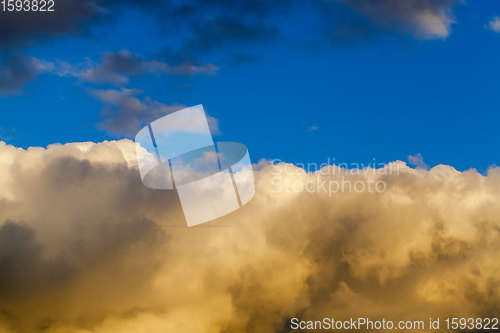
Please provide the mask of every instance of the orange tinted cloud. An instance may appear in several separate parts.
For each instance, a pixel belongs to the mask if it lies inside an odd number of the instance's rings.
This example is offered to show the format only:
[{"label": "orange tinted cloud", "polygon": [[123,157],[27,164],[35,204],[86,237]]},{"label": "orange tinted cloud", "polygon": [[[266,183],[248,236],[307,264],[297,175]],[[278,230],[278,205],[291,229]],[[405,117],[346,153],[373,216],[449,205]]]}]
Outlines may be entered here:
[{"label": "orange tinted cloud", "polygon": [[286,332],[293,317],[309,320],[358,316],[427,320],[429,316],[498,316],[499,287],[500,171],[492,168],[486,177],[474,171],[459,172],[449,166],[438,166],[430,170],[409,168],[402,162],[394,162],[398,173],[349,174],[340,168],[326,178],[330,180],[341,175],[348,180],[365,180],[369,177],[384,181],[387,186],[383,192],[358,192],[283,191],[285,183],[318,183],[318,176],[283,163],[273,167],[263,162],[256,167],[256,196],[247,206],[219,220],[193,228],[186,228],[179,202],[174,192],[149,190],[142,185],[134,158],[134,145],[130,140],[100,143],[76,143],[24,150],[5,145],[0,147],[0,332],[97,332]]}]

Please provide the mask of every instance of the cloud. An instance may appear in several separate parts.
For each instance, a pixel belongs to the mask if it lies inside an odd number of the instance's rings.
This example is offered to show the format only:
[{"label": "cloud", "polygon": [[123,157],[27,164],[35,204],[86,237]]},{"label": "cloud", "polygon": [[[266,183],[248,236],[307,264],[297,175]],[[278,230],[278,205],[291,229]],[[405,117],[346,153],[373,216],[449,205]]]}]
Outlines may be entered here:
[{"label": "cloud", "polygon": [[[300,1],[226,0],[196,0],[188,2],[151,0],[142,2],[131,1],[121,2],[114,0],[70,0],[56,4],[55,12],[45,15],[29,12],[6,12],[0,24],[0,44],[9,45],[21,45],[42,40],[87,32],[89,26],[98,22],[108,21],[122,13],[124,8],[139,8],[148,11],[159,18],[168,34],[173,33],[184,39],[184,51],[205,52],[232,43],[251,42],[278,37],[286,25],[281,18],[295,19],[297,13],[304,12],[304,8],[326,15],[326,21],[338,20],[339,15],[350,15],[353,11],[370,19],[374,25],[369,28],[374,29],[380,26],[410,33],[425,38],[446,38],[450,31],[450,26],[453,21],[450,8],[458,2],[454,0],[338,0],[334,1],[314,0],[306,5]],[[337,27],[338,30],[349,31],[346,27]],[[347,6],[338,6],[339,3]]]},{"label": "cloud", "polygon": [[415,155],[409,155],[408,158],[409,163],[417,167],[418,168],[427,169],[429,168],[427,164],[424,162],[423,157],[421,153],[419,153]]},{"label": "cloud", "polygon": [[[25,151],[2,144],[1,151],[2,159],[1,168],[3,173],[9,167],[19,163],[24,166],[11,174],[2,173],[1,182],[4,189],[1,194],[0,259],[0,289],[2,293],[0,322],[11,330],[17,332],[38,331],[58,320],[52,310],[66,306],[57,300],[61,292],[69,298],[87,294],[88,298],[75,308],[66,312],[67,320],[95,301],[97,307],[108,306],[113,298],[120,299],[122,291],[129,289],[129,295],[148,291],[148,286],[137,282],[145,278],[154,276],[154,265],[167,239],[165,233],[141,211],[148,210],[145,206],[125,218],[131,211],[120,216],[116,212],[98,213],[94,210],[116,205],[118,201],[128,202],[129,207],[138,207],[129,194],[150,196],[135,179],[135,172],[128,167],[115,143],[101,145],[85,144],[52,147],[46,150],[36,148]],[[108,199],[85,197],[96,186],[109,194],[122,191],[125,196],[120,199],[113,194]],[[124,175],[124,180],[114,184],[109,182],[111,173]],[[69,203],[83,194],[76,205]],[[169,203],[171,196],[166,194],[164,205]],[[35,306],[23,302],[29,299],[35,302]],[[19,301],[25,304],[21,308],[14,305]],[[29,182],[33,186],[32,191],[25,187]],[[101,304],[96,298],[105,295]],[[46,161],[39,164],[38,158],[42,158]],[[11,216],[16,220],[9,220],[6,216]],[[11,204],[20,205],[15,209]]]},{"label": "cloud", "polygon": [[184,107],[181,105],[175,106],[171,106],[163,104],[146,97],[142,101],[136,96],[142,93],[140,90],[124,88],[120,90],[92,90],[90,94],[105,104],[102,115],[104,119],[99,125],[111,134],[133,136],[146,124],[151,121],[169,113],[176,111]]},{"label": "cloud", "polygon": [[[7,220],[0,227],[0,244],[1,248],[0,257],[0,290],[5,299],[28,296],[32,293],[39,292],[42,286],[53,287],[55,286],[70,273],[70,266],[63,261],[56,259],[48,259],[41,256],[42,245],[36,239],[36,234],[30,227],[23,224]],[[30,276],[38,276],[37,281],[31,281]],[[18,288],[19,284],[24,284],[25,288]]]},{"label": "cloud", "polygon": [[85,81],[88,81],[99,84],[104,83],[109,83],[117,85],[123,85],[128,84],[129,78],[145,74],[167,74],[188,75],[205,74],[210,75],[215,73],[219,68],[212,64],[198,64],[186,62],[171,66],[165,62],[154,60],[145,60],[139,54],[131,52],[127,50],[121,50],[115,53],[109,51],[103,55],[99,63],[88,61],[83,64],[75,66],[67,63],[61,63],[57,72],[58,75],[63,76],[75,77]]},{"label": "cloud", "polygon": [[486,26],[485,24],[485,28],[493,31],[497,33],[500,33],[500,18],[499,16],[495,16]]},{"label": "cloud", "polygon": [[[457,2],[453,0],[339,0],[333,1],[315,0],[307,4],[297,1],[287,1],[239,0],[235,1],[219,0],[185,2],[152,0],[144,2],[129,1],[120,9],[116,7],[117,1],[88,0],[82,1],[68,0],[57,4],[56,12],[45,15],[29,12],[6,12],[0,23],[0,45],[18,48],[42,40],[86,32],[89,25],[104,18],[108,21],[122,14],[124,8],[131,7],[146,10],[161,23],[166,39],[176,40],[177,47],[166,46],[165,57],[175,59],[174,62],[143,58],[138,54],[125,50],[104,53],[99,62],[89,60],[82,64],[72,64],[61,61],[54,63],[44,62],[43,64],[52,66],[51,73],[63,76],[68,76],[95,83],[128,84],[129,78],[145,74],[214,74],[219,68],[215,65],[198,60],[219,52],[230,54],[236,58],[244,52],[239,47],[278,39],[293,40],[296,33],[288,31],[286,21],[293,21],[301,25],[305,23],[315,36],[331,36],[335,42],[357,39],[364,39],[387,30],[394,30],[425,39],[443,39],[448,37],[453,21],[452,8]],[[6,60],[0,76],[0,93],[16,93],[22,89],[22,83],[32,80],[38,73],[27,56],[23,61],[15,60],[20,64],[14,66],[14,62]],[[312,22],[304,18],[309,16],[317,18]],[[496,24],[492,21],[489,28],[494,29]]]},{"label": "cloud", "polygon": [[41,38],[45,38],[51,36],[61,36],[79,31],[82,23],[98,14],[100,10],[99,5],[93,1],[81,1],[71,0],[55,4],[56,11],[42,15],[40,13],[30,11],[24,12],[3,12],[2,19],[0,22],[0,43],[5,46],[10,46],[22,43],[28,43]]},{"label": "cloud", "polygon": [[[230,37],[248,37],[257,34],[261,35],[264,31],[261,24],[249,25],[243,21],[258,19],[254,14],[265,14],[276,5],[267,4],[261,0],[253,1],[243,1],[239,0],[232,3],[228,1],[195,1],[191,3],[180,3],[176,1],[162,1],[156,0],[142,1],[90,0],[81,1],[77,0],[69,0],[56,4],[53,12],[41,15],[37,12],[6,12],[0,24],[0,45],[15,47],[48,39],[77,34],[87,33],[90,25],[112,19],[123,12],[123,6],[148,10],[163,20],[169,20],[176,24],[180,22],[189,20],[189,24],[193,25],[191,30],[200,33],[211,33],[200,30],[201,26],[195,26],[199,19],[208,13],[231,10],[231,17],[225,18],[210,19],[202,25],[209,28],[211,23],[219,22],[214,27],[223,38]],[[284,1],[276,1],[276,3],[287,3]],[[205,46],[211,43],[208,39]],[[240,13],[245,13],[242,17]],[[212,37],[219,38],[214,35]]]},{"label": "cloud", "polygon": [[[8,333],[38,332],[61,333],[115,333],[139,331],[158,332],[289,332],[289,319],[294,317],[309,320],[331,317],[342,319],[357,315],[373,318],[425,320],[430,316],[494,317],[499,315],[497,305],[500,298],[498,270],[500,195],[500,169],[492,169],[484,176],[473,170],[462,172],[443,165],[427,170],[410,168],[400,161],[386,167],[399,171],[353,174],[336,167],[326,167],[324,174],[308,173],[285,162],[274,166],[263,163],[255,166],[257,195],[247,206],[225,217],[201,226],[187,229],[175,192],[150,190],[142,186],[134,157],[134,143],[127,140],[100,143],[76,143],[24,150],[3,144],[0,148],[0,288],[0,331]],[[285,191],[285,185],[305,183],[320,184],[322,179],[333,180],[342,176],[348,181],[366,180],[371,177],[386,182],[387,191],[376,193],[350,191],[331,195],[322,191]]]},{"label": "cloud", "polygon": [[222,50],[239,51],[235,46],[279,39],[296,41],[296,31],[288,31],[286,20],[303,26],[315,36],[309,36],[309,41],[322,36],[332,36],[335,43],[374,36],[393,31],[412,35],[421,39],[446,39],[450,33],[451,26],[455,21],[451,10],[458,2],[454,0],[337,0],[333,1],[317,0],[305,3],[298,1],[254,1],[242,0],[236,1],[213,0],[209,1],[195,1],[187,5],[182,3],[170,3],[166,10],[162,12],[167,31],[174,29],[178,36],[184,36],[180,52],[195,57]]},{"label": "cloud", "polygon": [[[124,135],[130,137],[134,137],[140,129],[148,123],[165,115],[180,110],[186,106],[180,105],[167,105],[154,100],[149,97],[145,97],[141,100],[137,96],[143,92],[136,89],[123,89],[119,90],[91,90],[90,94],[105,104],[102,113],[103,121],[98,125],[109,133],[118,136]],[[217,119],[208,116],[209,125],[213,133],[216,134],[220,132]]]},{"label": "cloud", "polygon": [[[72,35],[87,33],[90,25],[99,22],[109,21],[118,13],[122,13],[118,5],[130,5],[136,8],[147,8],[154,4],[161,3],[161,1],[149,0],[139,2],[131,0],[126,1],[108,0],[67,0],[62,2],[55,1],[52,12],[47,12],[43,13],[34,11],[6,11],[2,13],[2,19],[0,22],[0,45],[7,48],[14,48],[43,41],[50,39]],[[48,5],[45,9],[49,9]]]},{"label": "cloud", "polygon": [[193,62],[184,61],[173,66],[158,60],[145,60],[139,54],[124,50],[114,53],[109,51],[102,56],[100,63],[96,63],[89,60],[81,64],[73,64],[62,61],[51,62],[24,55],[14,55],[5,57],[0,65],[0,94],[15,94],[21,92],[25,84],[37,78],[40,73],[47,73],[63,77],[73,77],[83,81],[99,84],[125,85],[129,83],[129,78],[145,74],[164,75],[196,75],[200,74],[211,75],[220,69],[212,64],[201,64]]},{"label": "cloud", "polygon": [[242,43],[257,42],[272,39],[278,35],[278,29],[274,24],[263,22],[262,17],[254,16],[250,16],[251,11],[247,13],[246,21],[237,15],[231,16],[226,14],[199,20],[191,26],[192,32],[191,36],[187,38],[183,47],[183,52],[190,54],[196,54],[199,52],[208,52],[231,43]]},{"label": "cloud", "polygon": [[53,65],[49,62],[45,62],[36,58],[22,55],[12,55],[4,58],[0,66],[0,95],[13,94],[21,93],[24,84],[33,80],[41,73],[45,72],[49,72],[53,69]]},{"label": "cloud", "polygon": [[312,126],[308,128],[308,132],[314,132],[318,130],[319,130],[319,126]]},{"label": "cloud", "polygon": [[408,32],[418,37],[426,39],[443,39],[449,36],[450,31],[450,27],[454,20],[451,14],[451,8],[458,2],[453,0],[382,0],[378,1],[364,0],[342,0],[347,4],[356,10],[372,19],[375,23],[386,27],[395,26],[399,30]]}]

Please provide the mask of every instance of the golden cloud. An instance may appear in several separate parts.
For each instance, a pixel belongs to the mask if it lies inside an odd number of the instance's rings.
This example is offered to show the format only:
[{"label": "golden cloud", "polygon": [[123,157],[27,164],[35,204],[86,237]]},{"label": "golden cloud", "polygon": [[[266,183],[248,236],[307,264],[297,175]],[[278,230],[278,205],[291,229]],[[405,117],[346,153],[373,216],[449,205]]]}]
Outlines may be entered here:
[{"label": "golden cloud", "polygon": [[[338,319],[361,316],[397,320],[420,320],[441,316],[498,316],[500,295],[500,170],[494,167],[484,176],[473,170],[460,172],[449,166],[438,166],[429,170],[408,168],[404,162],[395,162],[385,168],[397,167],[398,172],[380,172],[352,174],[340,168],[330,167],[336,174],[307,173],[292,165],[261,163],[255,166],[256,196],[247,206],[218,220],[192,228],[186,228],[179,202],[174,192],[149,190],[142,185],[135,160],[133,141],[123,140],[103,143],[75,143],[23,150],[0,144],[0,332],[101,333],[144,332],[150,333],[289,332],[291,317],[316,321],[328,316]],[[380,192],[283,191],[285,184],[316,182],[341,175],[348,180],[381,180],[388,186]]]}]

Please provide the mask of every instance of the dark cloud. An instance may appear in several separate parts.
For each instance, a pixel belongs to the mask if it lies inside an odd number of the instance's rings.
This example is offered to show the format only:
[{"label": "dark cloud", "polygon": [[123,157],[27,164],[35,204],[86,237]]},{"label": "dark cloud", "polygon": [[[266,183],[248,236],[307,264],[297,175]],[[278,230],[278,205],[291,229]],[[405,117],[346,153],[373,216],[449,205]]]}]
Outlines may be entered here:
[{"label": "dark cloud", "polygon": [[[132,137],[146,124],[163,116],[186,107],[182,105],[167,105],[154,100],[149,97],[140,98],[142,91],[135,89],[112,90],[92,90],[90,94],[105,104],[101,114],[103,121],[98,125],[112,135]],[[208,116],[209,126],[214,134],[219,133],[217,121],[215,118]]]},{"label": "dark cloud", "polygon": [[[211,50],[218,46],[234,42],[246,42],[272,38],[279,35],[283,22],[296,19],[306,7],[326,16],[327,21],[337,20],[339,13],[355,12],[370,19],[373,23],[372,29],[378,26],[393,28],[426,38],[445,38],[449,33],[449,27],[452,21],[451,8],[458,1],[452,0],[335,0],[331,1],[317,0],[306,3],[296,0],[285,1],[239,0],[232,1],[222,0],[195,0],[187,2],[170,0],[130,1],[125,2],[97,0],[68,0],[56,2],[55,11],[50,13],[14,12],[4,12],[0,24],[0,44],[9,45],[21,44],[45,38],[56,37],[85,32],[88,25],[101,18],[111,19],[119,15],[124,5],[149,10],[156,15],[164,26],[165,33],[183,34],[185,41],[185,49]],[[348,27],[338,26],[334,28],[349,32]]]},{"label": "dark cloud", "polygon": [[171,37],[178,42],[176,47],[167,45],[162,59],[146,59],[130,51],[109,52],[103,55],[99,62],[89,62],[78,65],[61,62],[52,64],[26,57],[7,57],[0,71],[0,94],[20,92],[24,83],[34,79],[41,70],[40,65],[53,67],[54,73],[63,76],[72,76],[90,82],[126,85],[131,77],[146,73],[157,74],[214,74],[218,67],[202,60],[222,52],[222,59],[235,55],[234,61],[238,61],[238,55],[247,53],[244,48],[260,42],[275,40],[280,36],[285,40],[294,40],[293,32],[287,31],[291,23],[297,26],[307,26],[306,44],[321,42],[323,46],[325,39],[337,43],[345,43],[353,40],[370,41],[384,30],[394,30],[426,39],[447,37],[454,21],[451,11],[457,0],[315,0],[308,2],[293,0],[266,1],[258,0],[194,0],[189,2],[152,0],[144,2],[134,1],[125,2],[97,0],[69,0],[56,2],[56,11],[50,13],[4,12],[0,24],[0,45],[23,46],[28,42],[86,32],[86,27],[105,16],[106,22],[121,15],[125,7],[141,8],[157,19],[167,40]]},{"label": "dark cloud", "polygon": [[102,57],[100,65],[99,63],[93,68],[81,71],[79,74],[80,77],[87,80],[98,83],[128,83],[128,76],[135,76],[140,75],[143,69],[144,61],[137,55],[127,51],[121,51],[117,53],[107,53]]},{"label": "dark cloud", "polygon": [[43,62],[35,58],[22,55],[13,55],[5,57],[0,65],[0,95],[7,94],[15,94],[21,91],[25,83],[33,80],[42,72],[51,70],[52,67],[50,63]]},{"label": "dark cloud", "polygon": [[8,11],[2,12],[2,18],[0,21],[0,46],[7,50],[14,47],[58,37],[76,34],[87,33],[89,24],[104,19],[109,20],[113,19],[116,13],[120,13],[120,8],[116,5],[128,5],[141,8],[146,8],[153,4],[161,3],[161,1],[152,0],[138,1],[130,0],[126,1],[110,0],[67,0],[63,1],[54,1],[54,11],[50,12],[20,11]]},{"label": "dark cloud", "polygon": [[64,261],[59,258],[45,258],[43,255],[43,247],[36,238],[36,234],[32,228],[25,224],[7,221],[0,226],[0,291],[3,301],[10,300],[20,297],[33,296],[50,287],[58,286],[62,280],[69,276],[71,272],[70,266]]},{"label": "dark cloud", "polygon": [[278,35],[278,28],[275,26],[262,21],[262,17],[248,22],[243,21],[241,17],[236,16],[232,17],[226,14],[195,22],[192,28],[194,33],[186,41],[184,47],[184,52],[204,52],[211,51],[226,44],[235,43],[244,43],[268,40]]},{"label": "dark cloud", "polygon": [[183,36],[185,40],[180,50],[194,57],[212,51],[234,49],[234,45],[239,45],[275,39],[280,36],[293,39],[286,27],[293,21],[297,26],[305,25],[311,34],[310,39],[314,40],[319,36],[332,36],[336,43],[357,39],[363,40],[370,39],[386,30],[394,30],[425,39],[446,38],[450,32],[450,27],[453,22],[452,7],[458,2],[453,0],[344,0],[284,1],[236,0],[237,1],[215,0],[206,1],[197,0],[187,3],[169,1],[161,12],[166,32],[172,31]]},{"label": "dark cloud", "polygon": [[143,93],[139,90],[135,89],[123,89],[119,90],[92,90],[90,94],[105,104],[102,113],[103,121],[98,125],[112,135],[123,135],[131,137],[135,135],[144,125],[162,116],[183,108],[183,105],[175,105],[171,106],[163,104],[146,97],[141,100],[137,96]]},{"label": "dark cloud", "polygon": [[89,60],[85,63],[76,65],[61,61],[49,62],[19,54],[5,57],[0,65],[0,95],[20,93],[25,84],[37,78],[40,73],[49,73],[63,77],[73,77],[83,81],[99,84],[109,83],[115,85],[126,85],[131,77],[147,74],[158,75],[196,75],[200,74],[213,75],[219,68],[212,64],[203,64],[198,62],[185,60],[178,62],[173,67],[165,62],[153,59],[149,60],[144,59],[138,54],[126,50],[122,50],[115,53],[111,52],[106,53],[101,57],[100,62],[93,62]]},{"label": "dark cloud", "polygon": [[70,0],[68,1],[55,1],[54,11],[41,13],[39,12],[25,11],[2,12],[2,18],[0,21],[0,45],[6,46],[10,46],[22,43],[33,42],[42,37],[52,37],[61,36],[80,31],[81,25],[87,20],[95,17],[99,12],[103,10],[99,2],[92,0]]},{"label": "dark cloud", "polygon": [[105,53],[102,57],[100,63],[93,63],[79,66],[83,68],[71,69],[61,74],[68,75],[77,77],[84,80],[96,83],[110,83],[119,85],[128,83],[129,77],[132,77],[147,73],[159,75],[164,74],[194,75],[199,74],[213,74],[218,70],[217,66],[210,64],[198,64],[186,61],[172,66],[165,62],[154,60],[148,60],[144,59],[138,54],[126,50],[122,50],[114,53],[112,52]]},{"label": "dark cloud", "polygon": [[[146,216],[155,215],[156,208],[149,210],[148,205],[159,201],[176,211],[177,205],[176,198],[168,193],[154,193],[144,189],[136,171],[128,168],[121,152],[113,146],[109,146],[97,154],[107,155],[104,162],[96,163],[78,157],[77,150],[71,149],[64,153],[60,150],[46,159],[46,164],[35,173],[18,170],[13,178],[17,198],[25,197],[20,211],[2,202],[2,218],[9,215],[28,218],[22,223],[9,220],[0,224],[0,315],[1,327],[5,326],[17,333],[44,331],[50,328],[54,322],[59,322],[58,312],[63,311],[66,315],[62,322],[71,318],[90,306],[97,315],[104,308],[113,308],[110,302],[113,298],[119,303],[130,296],[150,293],[150,280],[158,268],[159,255],[169,238],[158,225]],[[98,188],[109,195],[107,200],[93,198],[88,193]],[[74,297],[81,299],[73,310],[65,309],[64,300]],[[109,205],[117,208],[125,203],[129,207],[117,214],[101,208]],[[111,180],[110,174],[122,174],[123,180]],[[74,206],[71,202],[79,202],[80,209]],[[35,209],[35,214],[25,214],[31,209]],[[82,328],[92,322],[81,322]],[[33,301],[39,304],[33,307]]]}]

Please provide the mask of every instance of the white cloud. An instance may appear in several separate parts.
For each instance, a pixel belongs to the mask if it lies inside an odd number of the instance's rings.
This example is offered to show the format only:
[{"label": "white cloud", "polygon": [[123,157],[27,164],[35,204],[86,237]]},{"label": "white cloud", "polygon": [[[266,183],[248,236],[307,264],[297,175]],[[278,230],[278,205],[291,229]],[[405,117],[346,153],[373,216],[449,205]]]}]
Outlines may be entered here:
[{"label": "white cloud", "polygon": [[319,130],[319,126],[312,126],[308,128],[308,132],[314,132],[318,130]]},{"label": "white cloud", "polygon": [[485,28],[493,31],[497,33],[500,33],[500,18],[499,16],[495,16],[486,26],[485,24]]},{"label": "white cloud", "polygon": [[449,36],[451,24],[455,22],[447,13],[443,11],[435,13],[429,11],[425,11],[415,15],[414,21],[417,27],[417,35],[420,35],[425,38],[432,39],[445,39]]}]

